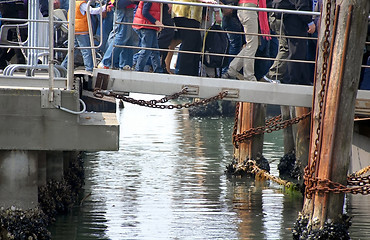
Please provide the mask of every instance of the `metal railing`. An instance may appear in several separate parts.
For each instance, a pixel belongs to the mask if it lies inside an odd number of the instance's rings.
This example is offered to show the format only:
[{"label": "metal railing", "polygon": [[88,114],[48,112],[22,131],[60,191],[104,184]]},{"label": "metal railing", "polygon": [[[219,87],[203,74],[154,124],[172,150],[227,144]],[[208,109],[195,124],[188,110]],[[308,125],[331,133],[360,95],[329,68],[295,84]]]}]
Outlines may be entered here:
[{"label": "metal railing", "polygon": [[[320,12],[302,11],[269,8],[247,7],[236,6],[219,4],[212,4],[189,2],[170,1],[162,0],[150,0],[150,2],[154,2],[166,4],[175,4],[195,6],[204,7],[208,7],[224,9],[242,10],[257,11],[257,12],[262,11],[269,13],[281,13],[281,20],[283,20],[284,16],[288,14],[305,15],[316,16],[320,16]],[[169,49],[153,48],[146,48],[137,46],[119,45],[114,45],[114,47],[125,48],[140,49],[144,49],[148,50],[169,52],[197,54],[202,56],[202,61],[205,55],[214,56],[236,57],[241,58],[248,58],[258,60],[274,61],[276,60],[284,62],[297,62],[313,64],[315,63],[315,61],[305,60],[299,60],[279,59],[268,57],[259,57],[241,56],[226,54],[209,53],[203,52],[183,51],[178,48],[174,50]],[[198,29],[175,26],[171,26],[165,25],[164,29],[165,28],[191,30],[196,31],[207,32],[223,32],[229,34],[250,35],[254,35],[262,37],[275,37],[279,39],[284,38],[289,39],[296,39],[315,40],[319,39],[316,37],[310,37],[290,36],[279,34],[280,35],[272,34],[254,34],[242,32],[224,31],[210,30],[206,28],[196,28]],[[131,25],[146,26],[150,26],[155,27],[157,25],[151,24],[141,24],[125,22],[117,22],[116,20],[115,24]],[[361,65],[362,68],[370,68],[370,66],[365,65]],[[370,47],[370,42],[366,42],[365,45]],[[280,32],[283,32],[282,28]],[[370,15],[369,20],[370,22]]]},{"label": "metal railing", "polygon": [[[48,20],[44,19],[40,19],[36,0],[29,0],[29,19],[0,18],[4,21],[19,21],[28,23],[28,40],[18,45],[0,45],[3,48],[14,48],[27,50],[27,65],[21,65],[13,64],[4,71],[4,75],[11,76],[17,70],[24,69],[30,72],[27,74],[32,75],[35,69],[48,69],[51,81],[56,77],[62,77],[67,75],[67,81],[68,89],[72,88],[74,69],[74,64],[73,55],[74,49],[82,49],[82,47],[74,47],[74,11],[70,11],[71,15],[69,21],[63,21],[55,20],[50,16]],[[245,7],[217,4],[211,4],[190,2],[186,2],[159,0],[151,0],[151,2],[156,2],[166,4],[174,4],[189,5],[203,7],[209,7],[223,9],[258,11],[264,11],[268,13],[280,13],[283,19],[286,14],[297,14],[315,16],[320,16],[319,12],[296,11],[279,9],[251,7]],[[69,23],[68,48],[58,47],[54,46],[53,36],[54,32],[54,24],[66,24]],[[195,52],[184,51],[177,48],[173,50],[169,49],[145,48],[137,46],[133,46],[115,45],[115,47],[123,48],[142,49],[180,53],[188,53],[201,55],[202,61],[206,55],[214,56],[237,57],[237,55],[226,54],[208,53],[203,51]],[[67,71],[60,66],[54,64],[54,51],[68,51],[69,61]],[[41,24],[49,24],[48,37],[48,44],[41,47],[38,43],[40,35],[38,34]],[[164,28],[183,29],[206,32],[224,32],[230,34],[237,34],[248,35],[248,33],[241,32],[209,30],[206,28],[192,29],[166,25]],[[95,47],[91,29],[93,29],[89,20],[89,27],[91,47],[84,47],[92,49],[94,58],[94,66],[97,67],[96,56],[94,49],[100,48],[102,41],[102,27],[100,34],[100,44]],[[262,37],[274,37],[279,39],[284,38],[301,38],[303,37],[271,34],[252,34]],[[245,58],[252,58],[258,60],[275,61],[277,58],[267,57],[250,57],[242,56]],[[48,60],[43,60],[48,64],[38,64],[38,57],[49,56]],[[75,0],[70,0],[70,8],[75,8]],[[312,64],[315,61],[301,60],[299,62]],[[126,24],[131,25],[134,23],[116,22],[114,24]],[[296,61],[298,60],[279,59],[279,61]],[[49,3],[50,13],[53,9],[53,4]],[[307,40],[315,40],[318,38],[306,37]],[[102,19],[100,14],[100,25],[102,26]],[[370,66],[361,65],[362,67],[370,68]],[[366,46],[370,46],[370,42],[366,42]],[[156,26],[151,24],[145,24],[148,26]],[[50,89],[54,85],[50,82]],[[88,19],[90,19],[90,15],[88,11]],[[89,7],[91,2],[89,1]]]}]

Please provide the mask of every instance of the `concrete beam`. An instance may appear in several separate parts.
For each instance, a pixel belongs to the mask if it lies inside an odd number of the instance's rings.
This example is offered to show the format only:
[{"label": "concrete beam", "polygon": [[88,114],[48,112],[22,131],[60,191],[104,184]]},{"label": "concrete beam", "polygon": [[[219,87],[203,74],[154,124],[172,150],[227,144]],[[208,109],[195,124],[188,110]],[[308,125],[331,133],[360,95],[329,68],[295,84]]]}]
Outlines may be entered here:
[{"label": "concrete beam", "polygon": [[[63,111],[54,107],[46,108],[41,107],[41,89],[10,89],[0,88],[0,129],[1,134],[0,141],[0,149],[5,150],[34,150],[67,151],[89,151],[112,150],[118,150],[119,142],[119,124],[114,113],[85,113],[77,115]],[[79,111],[80,107],[78,91],[61,91],[61,107],[75,111]]]},{"label": "concrete beam", "polygon": [[[9,88],[13,87],[24,88],[48,88],[49,86],[49,79],[48,75],[44,74],[42,75],[38,74],[38,75],[31,77],[17,75],[13,76],[8,76],[0,75],[0,79],[1,87]],[[66,88],[66,78],[55,78],[54,81],[54,87],[57,88],[62,88],[62,89]]]}]

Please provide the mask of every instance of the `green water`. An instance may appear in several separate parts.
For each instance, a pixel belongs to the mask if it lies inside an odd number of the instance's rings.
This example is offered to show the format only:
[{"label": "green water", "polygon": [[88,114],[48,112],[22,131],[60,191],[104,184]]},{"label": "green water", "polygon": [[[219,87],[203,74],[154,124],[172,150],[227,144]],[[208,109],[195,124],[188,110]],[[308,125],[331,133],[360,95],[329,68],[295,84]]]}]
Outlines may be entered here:
[{"label": "green water", "polygon": [[[280,186],[272,182],[256,182],[252,179],[228,179],[224,173],[226,166],[232,161],[233,147],[231,141],[234,118],[190,118],[186,111],[150,109],[125,103],[125,108],[117,111],[120,124],[120,150],[116,152],[100,152],[88,153],[85,162],[85,178],[84,195],[92,194],[81,205],[73,208],[70,214],[58,218],[56,223],[51,228],[53,239],[271,239],[292,239],[291,229],[302,207],[302,196],[285,192]],[[352,239],[369,239],[370,228],[368,223],[369,211],[369,201],[355,197],[347,201],[347,211],[356,215],[351,231]],[[264,156],[269,160],[272,174],[278,175],[277,166],[283,153],[283,140],[281,131],[265,134]]]}]

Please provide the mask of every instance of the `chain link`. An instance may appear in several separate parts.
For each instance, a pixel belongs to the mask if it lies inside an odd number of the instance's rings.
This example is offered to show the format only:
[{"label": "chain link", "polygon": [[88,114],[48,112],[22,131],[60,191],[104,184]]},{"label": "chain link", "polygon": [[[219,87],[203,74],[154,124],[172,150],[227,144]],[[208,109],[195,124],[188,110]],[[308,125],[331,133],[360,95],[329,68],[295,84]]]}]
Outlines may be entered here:
[{"label": "chain link", "polygon": [[[266,126],[254,127],[256,128],[251,128],[243,132],[244,133],[237,134],[237,127],[238,121],[237,117],[239,112],[237,112],[235,118],[233,137],[233,142],[235,147],[238,148],[238,143],[246,142],[249,138],[253,137],[253,136],[265,133],[269,133],[283,129],[294,124],[296,124],[308,117],[310,116],[311,112],[305,114],[299,117],[294,118],[282,121],[281,116],[281,115],[271,118],[265,121]],[[238,105],[237,108],[238,110]]]},{"label": "chain link", "polygon": [[[329,50],[330,25],[331,5],[331,1],[328,0],[326,7],[325,27],[323,47],[323,62],[322,66],[321,89],[318,95],[319,99],[319,112],[317,121],[318,121],[316,132],[317,135],[314,144],[314,150],[311,162],[304,170],[304,182],[306,186],[305,195],[309,200],[315,192],[328,193],[330,192],[335,193],[342,193],[361,194],[365,195],[370,194],[370,176],[359,177],[358,174],[353,174],[347,177],[347,185],[352,187],[348,187],[342,184],[326,179],[320,179],[315,176],[316,166],[319,160],[321,143],[322,139],[321,133],[322,129],[321,129],[323,114],[323,108],[326,95],[327,94],[325,90],[328,83],[328,79],[329,74],[328,70],[329,66],[328,65],[330,49]],[[364,170],[363,174],[368,170]]]},{"label": "chain link", "polygon": [[[328,68],[329,49],[330,25],[331,5],[331,1],[328,0],[326,6],[325,29],[324,33],[323,52],[322,74],[321,81],[321,89],[318,95],[319,99],[319,112],[317,121],[318,128],[317,126],[316,132],[317,136],[314,143],[314,150],[312,159],[310,163],[305,167],[304,172],[304,182],[306,187],[305,194],[308,199],[312,198],[312,195],[316,190],[319,191],[318,188],[319,181],[321,181],[321,185],[330,180],[319,180],[315,177],[316,165],[318,161],[319,153],[320,149],[319,148],[321,141],[321,126],[323,114],[323,109],[324,101],[326,93],[325,90],[327,82]],[[322,187],[321,191],[327,191],[328,187]]]},{"label": "chain link", "polygon": [[101,98],[105,96],[108,96],[123,100],[123,101],[138,105],[147,107],[151,108],[166,109],[177,109],[188,108],[198,106],[205,105],[213,101],[220,100],[227,96],[228,92],[226,91],[221,92],[217,95],[206,99],[203,99],[199,101],[195,101],[191,103],[180,104],[172,105],[173,104],[162,105],[170,100],[176,99],[180,96],[187,93],[187,88],[183,88],[180,92],[174,94],[157,100],[148,100],[150,101],[142,100],[137,100],[133,98],[126,97],[122,94],[111,91],[98,89],[94,89],[94,96]]},{"label": "chain link", "polygon": [[237,148],[239,147],[237,140],[236,142],[237,130],[238,120],[239,112],[240,102],[237,102],[236,104],[235,113],[234,124],[232,137],[233,145],[234,145],[236,149]]}]

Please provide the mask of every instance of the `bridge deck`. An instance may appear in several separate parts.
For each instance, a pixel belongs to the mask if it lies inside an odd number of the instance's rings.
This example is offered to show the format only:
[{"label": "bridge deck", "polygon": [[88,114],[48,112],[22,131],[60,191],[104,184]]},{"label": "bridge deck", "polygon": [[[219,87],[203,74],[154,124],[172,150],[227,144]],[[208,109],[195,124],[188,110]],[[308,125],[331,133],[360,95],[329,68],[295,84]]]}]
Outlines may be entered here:
[{"label": "bridge deck", "polygon": [[[109,79],[107,90],[128,92],[145,93],[151,94],[170,95],[180,91],[187,85],[192,93],[184,96],[203,98],[215,96],[220,92],[226,90],[232,94],[224,99],[228,100],[246,102],[261,103],[279,105],[310,107],[312,106],[313,86],[306,86],[260,82],[254,82],[226,79],[186,76],[167,74],[158,74],[106,69],[94,69],[94,81],[98,74],[105,74]],[[370,102],[370,91],[358,90],[357,99],[366,102]],[[95,81],[92,85],[95,86]]]}]

